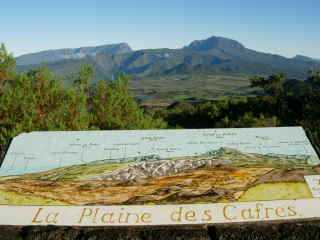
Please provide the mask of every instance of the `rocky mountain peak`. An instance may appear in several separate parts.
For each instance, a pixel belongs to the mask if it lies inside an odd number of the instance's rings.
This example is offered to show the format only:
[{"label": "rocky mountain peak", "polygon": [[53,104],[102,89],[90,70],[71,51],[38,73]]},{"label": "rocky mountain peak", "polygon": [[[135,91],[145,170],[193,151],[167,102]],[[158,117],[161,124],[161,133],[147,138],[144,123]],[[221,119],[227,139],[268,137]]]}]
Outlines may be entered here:
[{"label": "rocky mountain peak", "polygon": [[230,39],[221,37],[213,36],[209,38],[204,40],[198,40],[191,42],[192,43],[185,48],[197,51],[209,51],[213,49],[226,49],[224,50],[233,49],[244,49],[245,47],[240,42]]}]

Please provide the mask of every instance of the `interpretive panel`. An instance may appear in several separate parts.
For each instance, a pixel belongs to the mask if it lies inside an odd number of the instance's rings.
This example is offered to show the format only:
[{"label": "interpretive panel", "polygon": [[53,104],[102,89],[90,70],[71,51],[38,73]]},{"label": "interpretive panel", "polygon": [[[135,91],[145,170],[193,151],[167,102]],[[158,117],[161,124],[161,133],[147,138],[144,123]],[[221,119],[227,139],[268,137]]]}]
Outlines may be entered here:
[{"label": "interpretive panel", "polygon": [[98,225],[148,225],[193,224],[315,218],[320,217],[320,161],[302,127],[283,127],[281,128],[257,128],[182,130],[103,131],[35,132],[22,134],[13,139],[0,169],[0,224],[13,225]]}]

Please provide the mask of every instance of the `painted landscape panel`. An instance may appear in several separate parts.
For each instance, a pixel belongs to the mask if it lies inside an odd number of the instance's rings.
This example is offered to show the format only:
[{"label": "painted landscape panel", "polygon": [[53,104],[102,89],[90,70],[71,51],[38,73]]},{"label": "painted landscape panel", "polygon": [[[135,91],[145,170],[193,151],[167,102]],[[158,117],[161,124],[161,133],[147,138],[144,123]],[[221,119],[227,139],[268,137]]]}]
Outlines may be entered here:
[{"label": "painted landscape panel", "polygon": [[47,132],[34,132],[22,134],[13,139],[0,169],[0,205],[72,205],[76,206],[97,205],[146,205],[243,202],[266,200],[308,199],[314,198],[304,176],[320,175],[320,161],[303,129],[299,127],[284,127],[279,128],[172,130],[118,131]]}]

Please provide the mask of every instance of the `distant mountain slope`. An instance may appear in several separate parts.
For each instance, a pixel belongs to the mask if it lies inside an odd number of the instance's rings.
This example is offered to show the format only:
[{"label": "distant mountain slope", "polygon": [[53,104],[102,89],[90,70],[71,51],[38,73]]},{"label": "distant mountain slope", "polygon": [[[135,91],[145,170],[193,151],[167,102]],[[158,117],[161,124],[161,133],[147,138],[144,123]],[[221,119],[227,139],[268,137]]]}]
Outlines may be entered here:
[{"label": "distant mountain slope", "polygon": [[215,54],[221,52],[230,53],[241,52],[245,50],[245,46],[238,42],[234,40],[226,38],[214,36],[204,40],[196,40],[192,42],[187,46],[183,49],[187,49],[200,52]]},{"label": "distant mountain slope", "polygon": [[60,74],[65,75],[77,70],[82,63],[91,63],[98,72],[96,78],[110,78],[120,72],[133,75],[137,77],[156,76],[175,74],[202,73],[237,74],[255,75],[256,74],[268,75],[280,72],[286,73],[289,77],[306,78],[308,71],[319,67],[320,63],[316,61],[305,61],[298,57],[294,58],[287,58],[282,56],[255,51],[247,48],[243,45],[235,40],[215,36],[207,39],[194,41],[187,46],[179,49],[151,49],[132,51],[127,44],[110,45],[93,48],[87,48],[60,50],[54,50],[22,56],[17,59],[20,70],[26,70],[39,66],[40,63],[46,62],[49,68]]},{"label": "distant mountain slope", "polygon": [[17,58],[17,65],[35,65],[45,63],[51,63],[64,60],[71,59],[82,59],[88,57],[93,57],[100,53],[107,54],[119,54],[131,52],[132,50],[127,43],[121,43],[117,44],[104,45],[95,47],[84,47],[72,49],[71,48],[65,49],[51,50],[35,53],[23,55]]},{"label": "distant mountain slope", "polygon": [[293,59],[298,61],[309,62],[320,62],[320,60],[318,59],[316,59],[309,57],[301,55],[296,55]]}]

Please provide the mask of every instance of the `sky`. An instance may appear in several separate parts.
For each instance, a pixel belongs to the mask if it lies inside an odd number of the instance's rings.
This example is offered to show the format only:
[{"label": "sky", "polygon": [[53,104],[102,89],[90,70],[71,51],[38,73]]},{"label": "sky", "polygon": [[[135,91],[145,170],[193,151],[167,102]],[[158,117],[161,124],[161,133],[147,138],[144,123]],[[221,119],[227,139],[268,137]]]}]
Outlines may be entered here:
[{"label": "sky", "polygon": [[0,16],[0,39],[15,56],[42,50],[86,46],[92,46],[112,43],[127,42],[133,49],[162,48],[177,48],[185,46],[194,40],[205,39],[211,36],[221,36],[234,39],[242,43],[249,48],[261,51],[292,57],[298,54],[304,55],[320,59],[320,29],[320,0],[270,0],[266,1],[254,0],[101,0],[30,0],[26,1],[16,0],[5,0],[1,3]]}]

